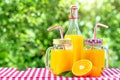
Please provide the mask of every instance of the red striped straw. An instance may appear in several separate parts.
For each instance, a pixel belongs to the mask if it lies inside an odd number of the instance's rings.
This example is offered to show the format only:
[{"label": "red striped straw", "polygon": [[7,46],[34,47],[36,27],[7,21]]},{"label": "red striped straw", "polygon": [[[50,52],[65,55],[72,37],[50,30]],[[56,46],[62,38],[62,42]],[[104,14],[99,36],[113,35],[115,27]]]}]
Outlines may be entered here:
[{"label": "red striped straw", "polygon": [[[108,26],[100,23],[97,23],[94,28],[94,36],[93,36],[95,40],[96,38],[96,34],[98,26],[105,28],[108,28]],[[107,51],[107,53],[106,58],[107,56],[106,64],[106,68],[108,68],[109,64],[108,55],[109,53],[107,48],[105,48]],[[94,45],[93,43],[92,47],[92,49]]]},{"label": "red striped straw", "polygon": [[47,29],[48,31],[56,29],[59,29],[60,33],[61,39],[63,39],[63,34],[62,27],[60,26],[53,26],[55,27],[51,27]]},{"label": "red striped straw", "polygon": [[[63,35],[62,27],[60,26],[53,26],[55,27],[51,27],[47,29],[48,31],[56,29],[59,29],[60,33],[61,39],[64,40]],[[62,46],[63,46],[63,49],[65,49],[64,43]]]},{"label": "red striped straw", "polygon": [[96,34],[98,26],[100,26],[104,28],[108,28],[109,27],[105,25],[100,23],[97,23],[94,28],[94,39],[96,39]]}]

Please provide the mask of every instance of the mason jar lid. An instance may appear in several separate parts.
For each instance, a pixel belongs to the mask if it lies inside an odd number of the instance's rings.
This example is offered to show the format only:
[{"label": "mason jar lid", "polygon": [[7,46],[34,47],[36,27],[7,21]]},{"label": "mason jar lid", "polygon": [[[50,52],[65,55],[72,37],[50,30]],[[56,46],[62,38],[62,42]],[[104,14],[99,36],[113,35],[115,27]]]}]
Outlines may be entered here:
[{"label": "mason jar lid", "polygon": [[57,45],[66,44],[71,44],[71,39],[53,39],[53,44],[59,44]]},{"label": "mason jar lid", "polygon": [[101,39],[86,39],[85,42],[87,44],[92,44],[99,45],[103,44],[103,40]]}]

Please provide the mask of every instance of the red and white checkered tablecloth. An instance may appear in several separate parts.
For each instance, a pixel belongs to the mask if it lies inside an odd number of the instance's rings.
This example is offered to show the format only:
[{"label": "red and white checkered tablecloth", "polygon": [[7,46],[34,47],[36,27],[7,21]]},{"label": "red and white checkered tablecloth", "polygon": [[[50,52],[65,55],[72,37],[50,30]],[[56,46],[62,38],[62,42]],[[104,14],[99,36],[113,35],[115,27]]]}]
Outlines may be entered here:
[{"label": "red and white checkered tablecloth", "polygon": [[24,71],[19,71],[15,68],[0,68],[0,80],[120,80],[120,69],[116,69],[112,68],[108,69],[105,69],[104,72],[103,72],[101,77],[75,77],[69,78],[71,77],[56,76],[49,72],[49,70],[44,68],[29,68]]}]

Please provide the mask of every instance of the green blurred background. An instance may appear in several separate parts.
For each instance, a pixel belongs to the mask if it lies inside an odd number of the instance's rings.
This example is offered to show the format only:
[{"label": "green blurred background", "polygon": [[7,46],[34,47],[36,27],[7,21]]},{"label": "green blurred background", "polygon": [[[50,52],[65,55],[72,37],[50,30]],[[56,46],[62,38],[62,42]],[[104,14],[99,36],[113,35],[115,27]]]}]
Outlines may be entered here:
[{"label": "green blurred background", "polygon": [[79,8],[79,22],[78,24],[80,29],[82,33],[85,38],[90,38],[94,35],[93,34],[94,25],[98,22],[102,23],[109,26],[109,28],[107,29],[99,28],[97,33],[97,37],[99,38],[103,38],[104,42],[104,46],[108,47],[109,48],[110,56],[110,67],[114,67],[115,68],[120,67],[120,44],[119,46],[120,40],[120,7],[119,9],[120,1],[118,0],[0,0],[0,67],[15,67],[19,68],[38,67],[44,67],[44,57],[46,49],[50,46],[52,46],[52,39],[56,38],[60,38],[59,31],[57,30],[52,31],[48,32],[47,29],[49,27],[60,25],[63,27],[64,33],[64,35],[69,26],[69,11],[70,5],[75,4],[77,3]]}]

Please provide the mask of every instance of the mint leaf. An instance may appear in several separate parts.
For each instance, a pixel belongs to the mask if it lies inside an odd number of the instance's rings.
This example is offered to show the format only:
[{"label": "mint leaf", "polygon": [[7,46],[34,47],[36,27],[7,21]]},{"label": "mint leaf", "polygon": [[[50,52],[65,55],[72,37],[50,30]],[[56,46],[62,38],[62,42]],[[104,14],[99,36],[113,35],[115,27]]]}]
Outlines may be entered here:
[{"label": "mint leaf", "polygon": [[68,71],[66,72],[61,73],[57,76],[62,76],[69,77],[73,77],[74,76],[72,72],[70,71]]},{"label": "mint leaf", "polygon": [[59,76],[64,76],[69,72],[67,71],[68,72],[63,72],[58,75]]},{"label": "mint leaf", "polygon": [[72,72],[71,71],[67,73],[66,73],[65,77],[73,77],[74,76]]}]

